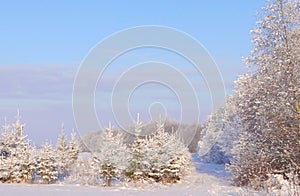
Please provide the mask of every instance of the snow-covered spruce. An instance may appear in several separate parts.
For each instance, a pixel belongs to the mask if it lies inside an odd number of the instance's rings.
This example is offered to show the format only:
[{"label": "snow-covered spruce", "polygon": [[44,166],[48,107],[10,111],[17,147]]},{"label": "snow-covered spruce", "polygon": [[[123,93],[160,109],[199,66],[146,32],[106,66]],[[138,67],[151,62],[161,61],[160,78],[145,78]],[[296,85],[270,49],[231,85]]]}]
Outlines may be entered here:
[{"label": "snow-covered spruce", "polygon": [[165,132],[163,123],[159,122],[157,124],[157,129],[155,135],[146,139],[146,147],[147,149],[145,162],[147,166],[147,175],[151,178],[157,182],[168,183],[173,183],[179,181],[190,169],[191,158],[187,147],[173,134]]},{"label": "snow-covered spruce", "polygon": [[16,183],[24,182],[30,183],[34,180],[35,160],[35,150],[33,146],[31,146],[30,142],[27,138],[27,135],[24,134],[24,124],[21,125],[19,111],[18,113],[15,124],[10,125],[5,122],[0,140],[0,182],[18,182]]},{"label": "snow-covered spruce", "polygon": [[111,186],[112,179],[120,179],[123,172],[127,166],[129,153],[127,148],[123,141],[123,136],[119,133],[114,134],[114,131],[110,125],[104,132],[102,136],[102,140],[100,144],[97,145],[98,149],[94,152],[94,156],[91,160],[91,166],[96,173],[101,177],[105,179],[105,186]]},{"label": "snow-covered spruce", "polygon": [[78,157],[79,151],[79,145],[76,139],[76,134],[74,130],[72,131],[71,136],[71,140],[72,141],[68,142],[67,137],[64,130],[64,125],[62,124],[61,134],[59,135],[56,147],[57,158],[59,177],[62,179],[69,175],[70,172]]},{"label": "snow-covered spruce", "polygon": [[73,129],[71,133],[71,139],[69,143],[69,152],[70,158],[69,167],[72,168],[72,166],[74,163],[75,165],[78,158],[80,150],[80,147],[78,139],[76,137],[76,133],[74,129]]},{"label": "snow-covered spruce", "polygon": [[131,146],[129,154],[130,154],[129,161],[129,165],[125,172],[126,174],[129,178],[131,180],[135,183],[139,182],[137,181],[143,182],[147,180],[147,176],[146,172],[147,166],[145,163],[145,160],[147,151],[146,147],[147,143],[147,140],[142,138],[139,136],[142,130],[143,124],[140,120],[138,115],[136,123],[134,128],[134,132],[136,136],[135,140]]},{"label": "snow-covered spruce", "polygon": [[70,160],[69,147],[67,139],[67,136],[65,135],[64,126],[62,123],[61,133],[58,138],[57,144],[56,147],[58,169],[58,173],[61,178],[65,177],[67,175],[68,171],[69,162]]},{"label": "snow-covered spruce", "polygon": [[42,146],[38,153],[37,158],[37,174],[40,178],[40,182],[46,184],[50,184],[56,182],[58,179],[58,167],[57,158],[54,150],[52,145],[47,142],[49,141],[46,141]]}]

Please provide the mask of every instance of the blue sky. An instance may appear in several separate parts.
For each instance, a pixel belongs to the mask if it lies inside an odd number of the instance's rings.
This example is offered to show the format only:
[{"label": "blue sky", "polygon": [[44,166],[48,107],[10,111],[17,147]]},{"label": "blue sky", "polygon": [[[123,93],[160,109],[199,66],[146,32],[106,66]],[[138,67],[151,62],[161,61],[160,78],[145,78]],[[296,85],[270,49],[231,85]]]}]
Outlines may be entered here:
[{"label": "blue sky", "polygon": [[[93,46],[110,35],[123,29],[143,25],[161,25],[170,27],[183,31],[197,39],[209,52],[219,67],[224,79],[227,91],[231,93],[234,81],[238,74],[246,72],[245,66],[242,62],[242,56],[247,56],[251,49],[251,37],[248,31],[253,28],[256,20],[256,12],[260,10],[265,2],[257,0],[240,1],[236,0],[184,1],[82,1],[2,1],[0,7],[0,119],[7,117],[9,121],[13,121],[17,108],[20,108],[23,119],[27,125],[27,132],[33,140],[38,143],[48,138],[54,142],[56,137],[60,130],[60,125],[63,120],[68,131],[75,127],[72,111],[72,87],[76,72],[81,62]],[[140,61],[152,60],[156,58],[175,63],[181,62],[177,57],[153,51],[146,50],[138,52],[131,56],[138,56]],[[201,122],[211,112],[209,108],[202,107]],[[136,91],[135,101],[139,106],[144,104],[139,98],[143,91]],[[117,75],[120,71],[113,69],[108,71],[109,76]],[[105,115],[101,118],[102,124],[111,119],[110,115]],[[96,104],[105,104],[108,99],[104,98],[102,102]],[[119,60],[120,63],[128,63],[132,61]],[[208,93],[199,89],[200,95]],[[135,108],[135,112],[145,108]],[[165,95],[174,96],[165,91]],[[193,76],[189,75],[190,79],[194,81]],[[99,97],[105,96],[99,92]],[[178,115],[174,112],[174,119]],[[181,68],[187,65],[183,63]],[[204,103],[207,98],[203,98]]]}]

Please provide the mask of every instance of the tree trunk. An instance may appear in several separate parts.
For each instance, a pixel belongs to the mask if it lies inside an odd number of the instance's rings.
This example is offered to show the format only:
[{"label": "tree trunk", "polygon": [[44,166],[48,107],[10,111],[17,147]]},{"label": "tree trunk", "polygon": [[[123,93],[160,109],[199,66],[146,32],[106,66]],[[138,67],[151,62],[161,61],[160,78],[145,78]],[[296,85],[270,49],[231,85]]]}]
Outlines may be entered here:
[{"label": "tree trunk", "polygon": [[111,177],[110,176],[106,176],[106,186],[111,186]]}]

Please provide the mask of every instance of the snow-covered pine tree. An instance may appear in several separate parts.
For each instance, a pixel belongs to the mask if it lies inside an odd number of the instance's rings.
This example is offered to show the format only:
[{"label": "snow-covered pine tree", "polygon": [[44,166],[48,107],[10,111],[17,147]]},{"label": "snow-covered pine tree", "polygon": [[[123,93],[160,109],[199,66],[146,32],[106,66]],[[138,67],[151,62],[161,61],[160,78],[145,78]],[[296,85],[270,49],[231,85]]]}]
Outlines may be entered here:
[{"label": "snow-covered pine tree", "polygon": [[31,146],[30,142],[27,138],[27,135],[24,134],[24,124],[21,124],[19,110],[16,118],[16,122],[11,125],[5,124],[3,128],[4,129],[2,135],[0,139],[0,150],[1,154],[0,163],[1,166],[0,171],[0,180],[3,182],[18,182],[16,183],[23,182],[30,183],[33,181],[33,177],[35,168],[35,147]]},{"label": "snow-covered pine tree", "polygon": [[68,175],[68,167],[70,160],[70,152],[66,134],[65,135],[64,124],[62,123],[60,136],[59,135],[56,147],[56,155],[57,159],[58,169],[59,178],[63,178]]},{"label": "snow-covered pine tree", "polygon": [[106,186],[111,186],[111,180],[120,178],[123,171],[127,168],[128,156],[129,156],[127,148],[123,141],[123,137],[121,133],[114,134],[114,130],[109,122],[109,127],[104,131],[102,136],[102,140],[100,144],[98,144],[98,149],[94,152],[94,156],[91,161],[91,165],[95,172],[103,178],[105,179]]},{"label": "snow-covered pine tree", "polygon": [[146,145],[147,151],[146,158],[145,162],[147,163],[147,175],[152,179],[157,182],[161,181],[162,177],[161,168],[163,168],[167,161],[168,160],[168,156],[166,154],[166,149],[162,146],[167,142],[168,138],[167,139],[168,134],[164,131],[164,124],[160,121],[158,122],[157,123],[157,129],[155,135],[150,137],[147,137],[147,147]]},{"label": "snow-covered pine tree", "polygon": [[169,133],[168,132],[167,137],[168,138],[166,142],[163,146],[168,157],[168,159],[165,163],[165,165],[161,168],[162,178],[162,182],[165,183],[174,183],[180,181],[184,175],[185,175],[190,171],[191,163],[191,156],[187,147],[176,135],[176,134]]},{"label": "snow-covered pine tree", "polygon": [[58,169],[57,158],[54,150],[52,145],[47,142],[49,141],[46,141],[42,146],[37,156],[37,175],[41,176],[40,177],[41,183],[49,184],[54,183],[58,180]]},{"label": "snow-covered pine tree", "polygon": [[242,125],[248,133],[242,135],[238,145],[233,151],[235,159],[229,168],[234,173],[236,184],[243,185],[251,184],[255,181],[262,181],[267,180],[269,174],[281,174],[285,176],[290,173],[300,176],[300,88],[300,29],[299,25],[300,11],[300,7],[299,0],[272,0],[263,9],[262,15],[257,23],[257,28],[252,31],[254,48],[249,58],[246,59],[246,63],[250,66],[254,66],[255,71],[239,78],[237,84],[236,93],[238,97],[237,105],[238,109],[237,113],[241,119]]},{"label": "snow-covered pine tree", "polygon": [[145,161],[146,151],[147,151],[146,146],[147,146],[146,141],[148,140],[137,137],[136,137],[130,149],[129,166],[127,173],[131,179],[135,182],[140,181],[144,181],[146,177],[145,171],[147,166],[146,165],[144,159]]},{"label": "snow-covered pine tree", "polygon": [[71,135],[71,139],[69,143],[69,147],[70,159],[69,165],[68,166],[70,170],[72,166],[72,165],[76,163],[77,160],[79,155],[80,149],[79,143],[76,137],[76,132],[73,130],[72,129]]},{"label": "snow-covered pine tree", "polygon": [[173,183],[179,181],[190,169],[191,159],[190,154],[187,147],[180,140],[174,133],[166,133],[164,129],[164,125],[160,120],[157,124],[157,130],[154,136],[147,138],[147,151],[146,160],[148,172],[147,173],[149,177],[153,178],[156,182],[160,181],[164,183]]},{"label": "snow-covered pine tree", "polygon": [[79,153],[80,149],[78,141],[76,137],[76,134],[74,130],[72,130],[71,135],[71,139],[68,145],[68,160],[66,164],[66,172],[64,180],[68,180],[67,181],[72,183],[87,184],[94,184],[96,183],[92,182],[94,178],[94,174],[91,173],[91,169],[88,161],[81,159],[79,159]]},{"label": "snow-covered pine tree", "polygon": [[2,136],[1,134],[0,143],[0,149],[1,156],[0,165],[0,181],[3,182],[7,182],[12,181],[12,176],[14,168],[13,167],[15,160],[13,160],[12,151],[11,149],[14,145],[12,141],[15,139],[14,135],[11,129],[11,126],[7,124],[6,119],[5,120],[5,124],[3,127]]},{"label": "snow-covered pine tree", "polygon": [[71,168],[72,170],[72,165],[75,164],[79,154],[79,146],[78,142],[76,138],[76,134],[74,130],[72,130],[71,134],[71,138],[70,142],[68,142],[66,134],[65,133],[64,126],[62,123],[61,133],[58,138],[57,145],[56,144],[57,162],[58,166],[59,178],[64,178],[69,175]]},{"label": "snow-covered pine tree", "polygon": [[146,167],[145,163],[146,149],[147,151],[146,144],[147,146],[146,139],[141,138],[139,135],[141,133],[143,125],[139,118],[139,113],[137,119],[135,126],[134,132],[136,136],[136,137],[133,143],[130,148],[129,167],[127,170],[127,174],[135,183],[138,181],[144,181],[146,177],[145,171]]}]

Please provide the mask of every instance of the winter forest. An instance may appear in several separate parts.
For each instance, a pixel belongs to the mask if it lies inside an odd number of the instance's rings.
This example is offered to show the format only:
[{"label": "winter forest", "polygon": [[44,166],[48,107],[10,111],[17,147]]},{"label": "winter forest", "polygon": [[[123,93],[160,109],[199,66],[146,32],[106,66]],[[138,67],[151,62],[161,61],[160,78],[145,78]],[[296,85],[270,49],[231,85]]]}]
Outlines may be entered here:
[{"label": "winter forest", "polygon": [[[0,192],[2,184],[42,184],[49,187],[54,184],[100,187],[105,189],[125,187],[125,189],[144,190],[173,188],[178,195],[176,187],[185,186],[193,186],[192,194],[201,194],[205,187],[198,188],[206,179],[201,166],[211,169],[221,168],[223,177],[217,176],[227,182],[216,189],[203,195],[300,195],[300,25],[300,0],[273,0],[268,2],[258,15],[255,27],[251,32],[253,48],[248,57],[243,59],[248,69],[248,73],[239,76],[235,83],[234,91],[215,112],[208,116],[202,125],[185,125],[179,126],[177,122],[169,120],[144,123],[138,116],[136,121],[130,128],[134,134],[130,134],[109,124],[105,130],[95,132],[79,137],[75,130],[67,135],[63,123],[56,143],[45,142],[40,146],[35,146],[26,133],[26,127],[18,113],[14,122],[10,124],[6,119],[2,126],[0,141]],[[179,135],[181,127],[196,130],[195,138],[187,145]],[[145,130],[154,134],[146,136],[139,134]],[[195,180],[196,175],[201,176]],[[226,190],[221,190],[224,185]]]}]

